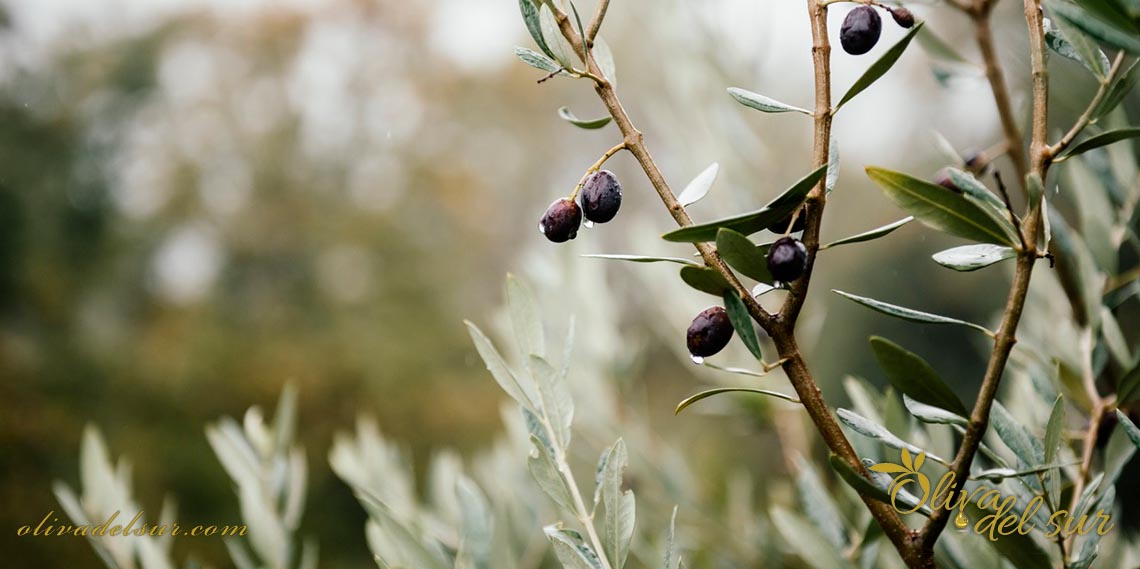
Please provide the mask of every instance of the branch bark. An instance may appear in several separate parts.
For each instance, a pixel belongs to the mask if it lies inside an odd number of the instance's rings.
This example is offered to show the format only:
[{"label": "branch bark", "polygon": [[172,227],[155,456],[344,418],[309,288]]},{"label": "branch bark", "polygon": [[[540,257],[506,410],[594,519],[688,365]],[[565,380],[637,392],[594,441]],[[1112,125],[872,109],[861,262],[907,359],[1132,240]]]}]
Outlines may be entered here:
[{"label": "branch bark", "polygon": [[[986,62],[985,66],[1009,145],[1009,153],[1024,187],[1026,175],[1031,172],[1045,179],[1050,158],[1047,140],[1048,96],[1048,80],[1042,15],[1039,0],[1024,0],[1024,9],[1031,46],[1033,103],[1032,136],[1028,159],[1024,152],[1024,143],[1013,117],[1008,93],[993,44],[990,28],[988,7],[970,12],[975,19],[977,40]],[[1033,269],[1037,259],[1037,241],[1041,223],[1041,206],[1031,205],[1022,225],[1024,250],[1019,252],[1014,276],[1002,321],[964,437],[951,469],[957,480],[966,480],[982,439],[988,427],[990,411],[1011,351],[1016,342],[1016,332],[1023,310]],[[921,533],[921,547],[932,561],[934,545],[950,518],[950,510],[936,508]]]}]

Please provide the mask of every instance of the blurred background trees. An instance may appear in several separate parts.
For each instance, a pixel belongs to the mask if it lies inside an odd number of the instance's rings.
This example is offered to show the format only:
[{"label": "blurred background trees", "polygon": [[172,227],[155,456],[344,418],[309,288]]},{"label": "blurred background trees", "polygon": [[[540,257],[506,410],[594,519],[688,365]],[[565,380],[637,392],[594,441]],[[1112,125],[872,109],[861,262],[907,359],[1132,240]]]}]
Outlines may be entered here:
[{"label": "blurred background trees", "polygon": [[[300,388],[298,439],[309,452],[310,492],[303,532],[320,540],[323,566],[358,566],[369,558],[360,534],[365,514],[325,464],[334,432],[352,430],[356,414],[374,415],[385,434],[410,448],[421,473],[433,449],[446,446],[471,454],[499,433],[501,395],[470,346],[461,318],[497,318],[503,272],[524,272],[537,286],[543,306],[583,320],[613,319],[615,331],[589,341],[611,352],[605,370],[631,404],[645,409],[661,437],[701,445],[690,458],[703,495],[722,499],[733,468],[749,467],[763,484],[784,485],[767,407],[709,406],[711,415],[671,418],[672,405],[707,372],[687,363],[682,338],[688,319],[709,302],[678,284],[670,268],[610,266],[579,253],[687,253],[655,238],[670,227],[650,190],[624,157],[611,164],[627,183],[624,218],[555,250],[536,231],[537,218],[615,138],[613,127],[586,134],[564,124],[551,110],[565,103],[583,118],[602,113],[586,88],[554,80],[537,87],[535,71],[515,61],[510,47],[527,42],[513,2],[490,0],[407,2],[376,0],[198,2],[0,0],[0,526],[15,529],[57,509],[49,481],[73,473],[84,423],[100,425],[111,448],[131,455],[143,507],[157,511],[167,490],[180,498],[180,517],[189,522],[232,523],[239,519],[229,483],[203,437],[203,425],[257,403],[268,408],[287,381]],[[760,204],[799,175],[808,163],[810,125],[793,118],[744,114],[723,91],[726,84],[758,89],[789,103],[805,105],[810,93],[808,30],[799,3],[663,0],[613,10],[605,33],[619,61],[620,88],[668,176],[679,185],[715,160],[722,165],[717,189],[692,212],[702,220]],[[932,132],[940,132],[963,154],[997,141],[998,123],[980,70],[915,50],[835,124],[844,170],[825,224],[825,237],[842,237],[901,217],[861,175],[866,163],[931,174],[944,162]],[[946,276],[928,260],[944,239],[910,226],[891,238],[830,258],[817,276],[819,290],[870,291],[903,305],[987,322],[1002,297],[974,293],[1001,282],[1001,272]],[[807,344],[832,404],[843,402],[840,378],[851,372],[882,384],[864,339],[869,331],[901,334],[965,394],[972,394],[984,362],[969,340],[946,329],[909,327],[817,292],[809,306]],[[82,539],[19,539],[6,531],[0,545],[28,566],[94,566],[96,559]],[[1053,57],[1055,121],[1068,125],[1092,89],[1075,64]],[[1027,64],[1016,6],[1002,4],[1010,81],[1018,100],[1026,101]],[[968,30],[954,15],[936,6],[914,8],[952,46]],[[201,539],[174,546],[220,564],[222,543]],[[836,55],[835,83],[844,87],[862,72],[863,62]],[[575,282],[596,290],[558,293]],[[741,347],[726,358],[749,361]]]}]

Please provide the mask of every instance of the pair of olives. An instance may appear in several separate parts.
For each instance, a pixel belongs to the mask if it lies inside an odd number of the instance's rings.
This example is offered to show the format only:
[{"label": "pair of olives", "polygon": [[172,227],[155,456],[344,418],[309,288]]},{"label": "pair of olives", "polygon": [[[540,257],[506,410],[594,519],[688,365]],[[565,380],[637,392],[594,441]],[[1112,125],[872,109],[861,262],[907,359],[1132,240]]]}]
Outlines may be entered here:
[{"label": "pair of olives", "polygon": [[[870,51],[877,43],[881,34],[881,19],[875,8],[870,5],[862,5],[850,11],[845,18],[840,31],[840,41],[844,51],[852,55],[861,55]],[[913,14],[904,7],[883,7],[889,12],[896,23],[903,28],[911,28],[916,23]]]},{"label": "pair of olives", "polygon": [[[732,337],[734,330],[725,308],[715,305],[703,311],[696,316],[687,331],[687,349],[694,358],[702,358],[714,355],[726,347]],[[799,279],[804,274],[807,264],[807,250],[803,243],[793,237],[783,237],[772,244],[767,255],[767,267],[774,279],[781,282],[792,282]]]},{"label": "pair of olives", "polygon": [[562,198],[554,202],[543,215],[539,224],[540,232],[552,242],[560,243],[575,239],[583,218],[594,223],[606,223],[615,217],[621,205],[622,197],[621,186],[613,172],[602,170],[590,174],[584,183],[580,194],[581,206],[570,198]]}]

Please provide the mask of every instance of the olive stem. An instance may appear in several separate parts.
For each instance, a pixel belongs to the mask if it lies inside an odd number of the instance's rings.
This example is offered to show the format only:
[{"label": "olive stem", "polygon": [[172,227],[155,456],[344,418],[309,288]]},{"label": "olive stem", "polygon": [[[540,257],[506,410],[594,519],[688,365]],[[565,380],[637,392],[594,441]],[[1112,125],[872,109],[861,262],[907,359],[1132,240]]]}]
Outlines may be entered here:
[{"label": "olive stem", "polygon": [[590,167],[589,167],[568,198],[572,201],[576,200],[585,183],[592,174],[600,170],[608,160],[621,151],[628,149],[628,145],[625,140],[607,151]]},{"label": "olive stem", "polygon": [[[1047,148],[1051,159],[1059,154],[1072,143],[1083,130],[1087,126],[1091,123],[1091,118],[1093,113],[1107,94],[1109,87],[1121,70],[1125,54],[1123,50],[1116,55],[1109,71],[1101,82],[1097,92],[1081,116],[1065,135],[1055,144]],[[1065,158],[1051,160],[1055,163],[1061,161]]]},{"label": "olive stem", "polygon": [[[586,65],[595,82],[595,90],[623,135],[626,147],[638,162],[664,205],[678,225],[682,227],[693,225],[692,219],[676,197],[644,143],[643,134],[635,127],[617,95],[613,85],[602,73],[592,53],[588,49]],[[715,270],[724,277],[730,288],[741,296],[750,315],[766,330],[772,325],[775,317],[763,308],[727,265],[714,246],[708,243],[694,243],[695,247],[707,266]],[[566,13],[552,5],[557,23],[562,34],[576,51],[580,50],[583,41]]]},{"label": "olive stem", "polygon": [[611,0],[599,0],[597,8],[595,13],[588,25],[586,29],[586,36],[585,40],[587,45],[592,48],[594,42],[606,15]]},{"label": "olive stem", "polygon": [[[1030,151],[1027,160],[1023,141],[1014,121],[1010,99],[994,48],[990,26],[989,0],[977,0],[970,13],[974,20],[979,47],[986,61],[986,71],[1009,144],[1009,154],[1024,185],[1031,163],[1032,172],[1045,181],[1049,162],[1049,150],[1047,142],[1048,86],[1043,19],[1039,0],[1024,0],[1024,12],[1031,48],[1033,109]],[[1038,257],[1037,236],[1040,230],[1042,214],[1041,203],[1045,200],[1039,200],[1037,204],[1031,204],[1022,225],[1021,238],[1024,246],[1018,254],[1015,272],[1003,316],[971,416],[951,469],[957,479],[965,480],[988,426],[990,413],[1011,351],[1016,343],[1016,331],[1023,311],[1034,266]],[[934,567],[933,555],[935,543],[949,521],[949,511],[937,507],[918,535],[919,548],[929,567]]]}]

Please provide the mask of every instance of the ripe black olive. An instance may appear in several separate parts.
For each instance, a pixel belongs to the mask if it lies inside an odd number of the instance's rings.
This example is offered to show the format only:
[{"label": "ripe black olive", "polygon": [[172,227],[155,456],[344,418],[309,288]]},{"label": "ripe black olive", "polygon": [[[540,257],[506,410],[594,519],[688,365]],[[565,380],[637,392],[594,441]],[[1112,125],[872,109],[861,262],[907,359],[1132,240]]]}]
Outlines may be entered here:
[{"label": "ripe black olive", "polygon": [[862,5],[850,11],[845,18],[840,31],[840,39],[843,50],[852,55],[859,55],[867,53],[876,45],[881,33],[881,18],[875,9],[867,5]]},{"label": "ripe black olive", "polygon": [[542,216],[539,225],[540,232],[553,242],[561,243],[575,238],[582,219],[582,212],[578,205],[570,199],[562,198],[553,203]]}]

